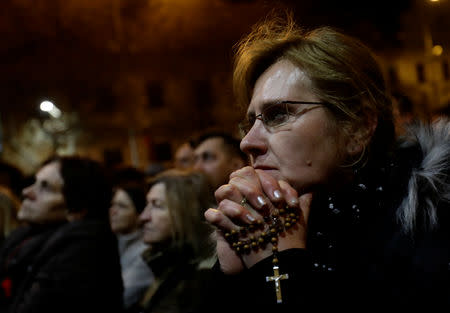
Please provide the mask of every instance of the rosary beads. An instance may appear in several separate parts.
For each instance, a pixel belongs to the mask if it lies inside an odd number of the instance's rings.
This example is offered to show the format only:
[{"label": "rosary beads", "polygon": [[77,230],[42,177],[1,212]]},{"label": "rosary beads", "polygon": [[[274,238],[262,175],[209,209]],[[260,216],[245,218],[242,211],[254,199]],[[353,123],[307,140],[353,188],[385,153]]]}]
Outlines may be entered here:
[{"label": "rosary beads", "polygon": [[[224,234],[225,238],[229,243],[233,250],[240,255],[245,254],[249,254],[252,250],[256,252],[261,248],[265,248],[268,243],[272,244],[272,250],[274,254],[273,261],[274,264],[278,263],[277,253],[278,251],[278,241],[279,235],[296,224],[299,219],[298,208],[292,208],[287,206],[285,207],[277,208],[272,210],[269,215],[264,217],[264,221],[258,220],[253,223],[246,226],[242,226],[239,231],[235,230],[232,230]],[[241,205],[248,206],[246,198],[242,198]]]}]

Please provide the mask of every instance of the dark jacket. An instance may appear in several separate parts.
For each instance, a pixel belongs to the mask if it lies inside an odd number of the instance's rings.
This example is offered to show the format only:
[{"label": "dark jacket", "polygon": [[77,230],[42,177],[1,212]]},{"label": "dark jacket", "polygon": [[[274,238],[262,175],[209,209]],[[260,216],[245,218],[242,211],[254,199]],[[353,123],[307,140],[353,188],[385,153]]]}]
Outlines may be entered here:
[{"label": "dark jacket", "polygon": [[9,297],[9,310],[1,312],[15,313],[44,312],[122,312],[123,305],[122,298],[123,290],[119,258],[115,236],[111,232],[107,223],[91,220],[82,220],[38,230],[34,227],[25,227],[10,236],[3,248],[0,272],[2,282],[9,281],[11,287]]},{"label": "dark jacket", "polygon": [[144,254],[144,258],[152,270],[155,276],[155,280],[144,295],[140,307],[135,308],[134,312],[157,313],[183,313],[196,312],[204,300],[204,296],[207,289],[212,280],[212,272],[211,268],[199,268],[199,262],[192,257],[192,253],[190,249],[186,248],[184,249],[168,249],[155,253],[148,251]]},{"label": "dark jacket", "polygon": [[276,304],[274,282],[266,282],[266,277],[273,275],[271,258],[267,258],[241,274],[234,276],[224,276],[215,264],[215,286],[206,298],[212,298],[205,308],[205,312],[212,307],[218,312],[330,312],[334,311],[351,312],[379,312],[390,310],[401,312],[424,310],[428,312],[450,312],[450,123],[442,123],[433,129],[425,127],[418,129],[405,141],[400,142],[394,153],[371,161],[366,167],[357,174],[357,180],[339,192],[318,194],[312,204],[308,228],[307,249],[294,249],[282,251],[279,255],[280,274],[289,274],[288,279],[280,281],[283,303]]}]

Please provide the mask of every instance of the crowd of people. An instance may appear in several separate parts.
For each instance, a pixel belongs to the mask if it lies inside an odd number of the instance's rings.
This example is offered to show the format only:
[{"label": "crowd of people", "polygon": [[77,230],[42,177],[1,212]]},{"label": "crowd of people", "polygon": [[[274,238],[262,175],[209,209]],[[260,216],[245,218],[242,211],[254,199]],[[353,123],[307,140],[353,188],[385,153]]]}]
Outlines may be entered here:
[{"label": "crowd of people", "polygon": [[180,146],[180,153],[174,153],[173,167],[149,174],[144,170],[125,165],[109,169],[100,162],[83,156],[53,156],[44,162],[29,185],[14,194],[16,185],[11,183],[12,166],[8,168],[8,179],[2,179],[2,225],[4,230],[0,250],[0,311],[5,313],[46,312],[96,312],[101,311],[130,313],[147,312],[194,312],[200,309],[217,260],[212,226],[204,218],[205,211],[216,205],[214,190],[220,185],[226,183],[230,174],[245,165],[245,158],[239,149],[239,140],[226,133],[208,132],[199,137],[186,153],[186,143]]},{"label": "crowd of people", "polygon": [[223,312],[322,312],[334,310],[349,312],[372,312],[389,309],[405,310],[449,311],[450,304],[450,121],[441,117],[429,123],[417,122],[411,116],[400,128],[395,117],[402,113],[400,97],[390,95],[380,67],[370,49],[358,40],[330,27],[321,27],[305,32],[289,16],[286,20],[270,19],[257,26],[237,47],[233,77],[235,100],[247,110],[240,126],[242,139],[221,131],[209,131],[185,140],[174,150],[172,166],[151,174],[130,165],[110,170],[100,162],[83,156],[52,156],[43,163],[28,186],[18,187],[7,180],[0,181],[1,226],[0,265],[0,313],[58,312],[186,313]]}]

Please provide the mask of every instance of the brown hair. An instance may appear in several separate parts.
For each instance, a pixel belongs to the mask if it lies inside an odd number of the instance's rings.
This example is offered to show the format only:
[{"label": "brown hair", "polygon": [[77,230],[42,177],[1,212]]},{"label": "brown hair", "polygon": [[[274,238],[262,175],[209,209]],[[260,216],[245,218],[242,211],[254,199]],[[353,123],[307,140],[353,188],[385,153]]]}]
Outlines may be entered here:
[{"label": "brown hair", "polygon": [[86,157],[78,156],[62,156],[54,155],[43,162],[43,166],[54,162],[60,165],[59,171],[64,182],[62,191],[68,211],[71,212],[81,212],[86,210],[85,218],[108,220],[108,214],[112,196],[112,185],[108,174],[102,163]]},{"label": "brown hair", "polygon": [[383,150],[394,141],[394,128],[391,99],[388,95],[381,69],[370,49],[360,41],[344,34],[330,27],[320,27],[310,31],[305,31],[296,25],[291,15],[287,15],[287,19],[275,17],[258,24],[248,36],[241,40],[237,47],[233,80],[233,85],[238,104],[245,107],[249,104],[256,81],[263,72],[273,64],[280,60],[287,60],[302,69],[312,82],[311,87],[312,92],[318,96],[321,101],[328,103],[331,110],[336,119],[350,135],[350,130],[366,126],[369,120],[375,118],[378,122],[371,145],[372,150],[378,150],[378,145]]},{"label": "brown hair", "polygon": [[207,179],[202,173],[188,170],[171,169],[162,172],[154,177],[150,182],[150,186],[160,183],[164,183],[166,190],[166,199],[173,228],[173,240],[172,245],[185,248],[187,246],[193,250],[194,255],[200,258],[210,256],[213,250],[212,242],[210,241],[211,227],[204,219],[203,214],[209,208],[215,206],[214,192]]}]

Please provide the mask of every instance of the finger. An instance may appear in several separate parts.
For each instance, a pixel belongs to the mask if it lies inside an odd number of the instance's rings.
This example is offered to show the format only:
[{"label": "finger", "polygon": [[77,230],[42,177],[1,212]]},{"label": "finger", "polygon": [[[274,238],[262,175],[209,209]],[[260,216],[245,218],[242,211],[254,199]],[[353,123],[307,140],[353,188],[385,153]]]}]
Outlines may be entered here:
[{"label": "finger", "polygon": [[246,198],[251,205],[256,208],[261,209],[267,206],[268,200],[262,189],[260,182],[259,177],[253,167],[248,166],[233,172],[230,176],[230,184],[233,184],[238,187],[241,192]]},{"label": "finger", "polygon": [[243,197],[245,197],[247,203],[253,207],[257,209],[262,209],[268,205],[268,200],[265,196],[259,183],[259,181],[255,182],[246,178],[238,177],[240,176],[235,176],[230,180],[229,184],[233,186],[235,189],[239,190],[239,192],[242,196],[240,202],[242,201]]},{"label": "finger", "polygon": [[239,227],[232,222],[228,217],[219,210],[218,209],[210,208],[204,214],[206,220],[211,224],[217,227],[222,230],[227,231],[231,231],[233,230],[238,231]]},{"label": "finger", "polygon": [[256,210],[246,203],[238,203],[225,199],[219,203],[218,209],[225,215],[234,223],[238,225],[245,225],[262,222],[263,218]]},{"label": "finger", "polygon": [[283,193],[278,181],[272,176],[264,171],[262,170],[256,170],[256,172],[258,176],[261,187],[264,193],[269,199],[272,202],[277,203],[283,201],[285,201]]},{"label": "finger", "polygon": [[241,193],[235,186],[230,184],[226,184],[219,187],[214,193],[217,203],[219,203],[223,200],[227,199],[233,201],[237,203],[240,203],[244,197]]},{"label": "finger", "polygon": [[244,178],[255,181],[255,183],[258,179],[254,168],[250,166],[246,166],[231,173],[230,176],[230,181],[232,178],[239,177]]},{"label": "finger", "polygon": [[299,205],[299,197],[297,192],[290,184],[285,181],[279,179],[278,183],[281,189],[282,194],[284,199],[286,203],[289,207],[298,207]]},{"label": "finger", "polygon": [[[236,185],[230,184],[224,185],[220,187],[216,190],[215,195],[217,202],[220,203],[225,200],[237,203],[233,205],[235,209],[229,212],[232,213],[228,215],[233,219],[240,218],[240,216],[245,216],[245,223],[247,224],[253,222],[260,219],[262,220],[262,216],[255,211],[250,204],[247,203],[247,197],[243,195],[237,186],[242,186],[243,189],[249,190],[249,187],[244,187],[245,183],[240,184],[236,182]],[[236,204],[237,204],[243,208],[236,207]],[[248,198],[250,193],[251,192],[247,192]],[[260,204],[262,202],[256,202]],[[238,213],[237,210],[241,210]],[[235,180],[239,178],[234,178]]]},{"label": "finger", "polygon": [[304,220],[304,224],[307,225],[307,222],[309,217],[313,195],[312,193],[308,193],[301,195],[299,198],[299,202],[300,208],[302,212],[302,217],[300,217]]},{"label": "finger", "polygon": [[240,230],[239,225],[246,225],[255,223],[258,220],[262,220],[261,216],[255,212],[250,212],[250,208],[241,205],[227,199],[220,202],[216,210],[212,209],[209,209],[210,213],[208,213],[207,220],[221,229],[232,230]]}]

